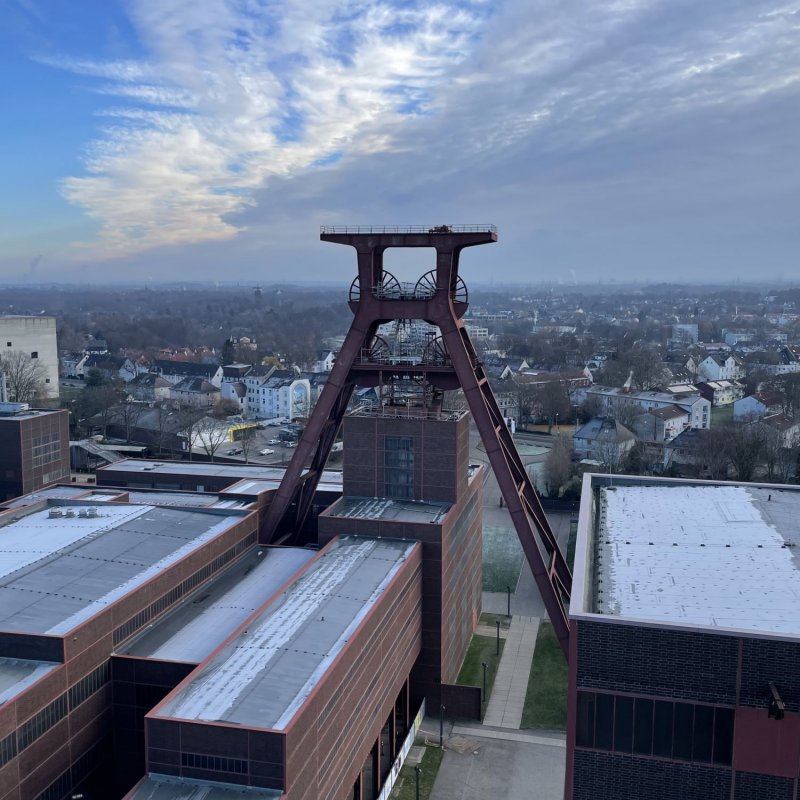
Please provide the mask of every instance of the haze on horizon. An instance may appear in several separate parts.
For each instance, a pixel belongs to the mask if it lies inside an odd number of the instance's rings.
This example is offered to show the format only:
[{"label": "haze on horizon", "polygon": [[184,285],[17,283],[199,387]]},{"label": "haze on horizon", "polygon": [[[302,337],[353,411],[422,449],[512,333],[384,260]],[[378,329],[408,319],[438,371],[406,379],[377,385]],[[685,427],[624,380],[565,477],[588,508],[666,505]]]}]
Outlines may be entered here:
[{"label": "haze on horizon", "polygon": [[[798,209],[800,193],[800,3],[777,0],[714,0],[701,4],[670,0],[602,0],[589,4],[551,0],[283,0],[272,5],[255,0],[86,0],[7,0],[0,40],[4,108],[0,245],[0,282],[82,282],[239,281],[250,283],[349,281],[355,269],[352,250],[319,243],[319,225],[495,223],[499,230],[499,244],[464,254],[465,280],[484,283],[721,282],[793,279],[800,274]],[[425,268],[425,255],[397,259],[399,271]]]}]

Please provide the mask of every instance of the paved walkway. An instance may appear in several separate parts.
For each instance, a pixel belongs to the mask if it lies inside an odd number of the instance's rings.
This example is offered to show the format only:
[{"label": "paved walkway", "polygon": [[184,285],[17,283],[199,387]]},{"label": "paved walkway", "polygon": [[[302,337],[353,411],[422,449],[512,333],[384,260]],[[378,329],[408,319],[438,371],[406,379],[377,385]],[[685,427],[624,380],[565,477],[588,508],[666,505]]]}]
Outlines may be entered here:
[{"label": "paved walkway", "polygon": [[535,617],[525,617],[517,616],[512,619],[484,719],[484,725],[505,728],[520,729],[523,710],[535,645],[539,627],[539,619]]}]

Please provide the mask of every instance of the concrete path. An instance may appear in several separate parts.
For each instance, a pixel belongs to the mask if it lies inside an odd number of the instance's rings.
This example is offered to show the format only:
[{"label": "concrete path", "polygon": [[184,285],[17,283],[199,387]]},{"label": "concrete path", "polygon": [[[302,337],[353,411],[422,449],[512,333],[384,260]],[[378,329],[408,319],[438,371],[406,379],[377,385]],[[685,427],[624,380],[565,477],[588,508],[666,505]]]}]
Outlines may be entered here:
[{"label": "concrete path", "polygon": [[484,725],[505,728],[520,729],[523,710],[535,645],[539,627],[539,619],[535,617],[513,617],[510,626],[484,719]]},{"label": "concrete path", "polygon": [[480,727],[455,726],[452,733],[461,746],[457,749],[446,749],[431,795],[432,800],[563,800],[566,749],[563,740],[546,736],[529,736],[520,732],[499,733]]}]

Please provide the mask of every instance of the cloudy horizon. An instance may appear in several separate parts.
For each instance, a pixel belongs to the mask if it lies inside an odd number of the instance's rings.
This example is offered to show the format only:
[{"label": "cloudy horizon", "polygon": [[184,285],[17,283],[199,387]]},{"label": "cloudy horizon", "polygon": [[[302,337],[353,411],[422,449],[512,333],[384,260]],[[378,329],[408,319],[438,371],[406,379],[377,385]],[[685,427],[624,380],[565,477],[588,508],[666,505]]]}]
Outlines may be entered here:
[{"label": "cloudy horizon", "polygon": [[346,281],[353,271],[352,252],[318,242],[320,224],[495,223],[499,230],[499,244],[465,256],[465,279],[487,283],[632,281],[655,282],[789,279],[798,274],[800,159],[800,3],[731,0],[701,4],[647,0],[612,0],[588,5],[541,0],[470,1],[248,0],[139,0],[82,4],[80,18],[67,0],[12,0],[4,45],[9,99],[3,174],[6,190],[0,256],[0,281],[23,281]]}]

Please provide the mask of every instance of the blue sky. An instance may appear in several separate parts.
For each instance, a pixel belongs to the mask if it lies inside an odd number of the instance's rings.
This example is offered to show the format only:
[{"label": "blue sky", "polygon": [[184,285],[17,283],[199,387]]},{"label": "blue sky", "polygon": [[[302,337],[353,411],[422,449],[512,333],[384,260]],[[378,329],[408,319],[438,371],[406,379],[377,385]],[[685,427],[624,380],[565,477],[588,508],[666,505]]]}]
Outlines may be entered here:
[{"label": "blue sky", "polygon": [[[140,279],[276,281],[350,279],[353,255],[318,242],[320,224],[423,224],[491,222],[499,226],[500,244],[470,252],[464,268],[467,280],[524,281],[800,279],[800,0],[596,0],[590,4],[576,0],[214,0],[0,0],[0,95],[4,110],[0,134],[0,280],[126,281]],[[396,255],[396,269],[415,272],[427,262]]]}]

